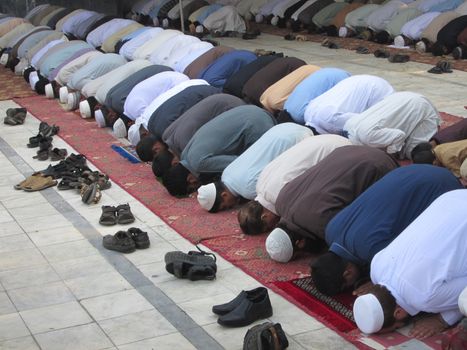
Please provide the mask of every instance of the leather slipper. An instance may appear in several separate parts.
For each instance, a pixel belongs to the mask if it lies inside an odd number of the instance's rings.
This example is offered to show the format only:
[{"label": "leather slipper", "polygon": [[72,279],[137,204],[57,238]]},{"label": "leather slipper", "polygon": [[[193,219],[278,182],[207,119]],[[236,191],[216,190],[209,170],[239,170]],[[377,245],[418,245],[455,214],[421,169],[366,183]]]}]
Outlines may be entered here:
[{"label": "leather slipper", "polygon": [[53,186],[57,185],[57,181],[52,178],[54,177],[49,176],[43,177],[45,176],[35,176],[33,180],[27,185],[22,188],[24,191],[29,192],[39,191]]}]

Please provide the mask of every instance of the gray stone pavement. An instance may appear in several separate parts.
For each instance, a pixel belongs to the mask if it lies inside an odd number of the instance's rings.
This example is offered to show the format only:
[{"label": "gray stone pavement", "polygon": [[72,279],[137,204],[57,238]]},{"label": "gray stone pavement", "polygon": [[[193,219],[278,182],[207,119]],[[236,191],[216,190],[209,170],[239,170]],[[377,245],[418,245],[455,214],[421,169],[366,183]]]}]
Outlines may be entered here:
[{"label": "gray stone pavement", "polygon": [[[0,124],[0,212],[0,349],[81,349],[85,350],[102,349],[241,349],[243,337],[249,327],[229,329],[220,327],[210,310],[212,305],[230,300],[242,290],[257,287],[259,283],[223,259],[219,257],[217,280],[193,282],[178,279],[165,272],[164,253],[173,250],[189,251],[194,247],[180,236],[134,198],[116,185],[105,191],[99,205],[86,206],[74,191],[59,191],[55,188],[33,193],[13,190],[13,186],[34,171],[45,168],[48,163],[31,159],[36,150],[26,148],[27,139],[37,133],[39,121],[29,114],[24,126],[11,127]],[[439,110],[465,117],[467,73],[455,71],[451,74],[433,75],[425,72],[430,66],[417,63],[394,64],[369,56],[362,56],[346,50],[330,50],[317,44],[289,42],[274,36],[263,34],[257,40],[221,39],[222,43],[239,48],[252,49],[260,48],[283,52],[321,66],[337,66],[348,70],[353,74],[364,73],[380,75],[390,81],[397,90],[409,90],[423,93],[432,100]],[[338,335],[275,293],[270,292],[274,315],[270,321],[282,323],[291,344],[290,349],[349,349],[354,347]],[[114,234],[120,226],[104,227],[98,224],[102,205],[114,205],[129,202],[137,220],[132,226],[139,227],[149,233],[152,243],[149,249],[125,255],[105,250],[101,245],[101,237],[106,234]],[[59,137],[54,137],[54,146],[77,153]],[[0,116],[4,115],[7,108],[16,106],[12,101],[2,101],[0,105]],[[407,348],[424,348],[418,341],[411,341]]]}]

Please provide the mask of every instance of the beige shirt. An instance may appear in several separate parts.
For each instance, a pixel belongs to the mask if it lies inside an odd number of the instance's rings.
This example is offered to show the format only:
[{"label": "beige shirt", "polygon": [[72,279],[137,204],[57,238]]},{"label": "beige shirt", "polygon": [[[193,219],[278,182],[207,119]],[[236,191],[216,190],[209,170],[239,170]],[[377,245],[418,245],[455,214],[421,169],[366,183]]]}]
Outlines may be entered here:
[{"label": "beige shirt", "polygon": [[61,31],[64,23],[69,19],[79,13],[85,11],[84,9],[78,9],[70,13],[64,17],[62,18],[56,23],[55,30],[60,31]]},{"label": "beige shirt", "polygon": [[129,25],[118,31],[106,39],[103,43],[101,47],[102,50],[107,53],[111,53],[115,52],[115,46],[120,39],[129,34],[143,27],[141,24],[137,23],[133,23]]},{"label": "beige shirt", "polygon": [[295,70],[278,81],[265,90],[261,96],[260,101],[264,108],[271,112],[282,110],[285,102],[289,96],[298,84],[303,80],[313,73],[320,69],[320,67],[313,65],[304,65]]},{"label": "beige shirt", "polygon": [[422,33],[421,37],[426,39],[433,43],[437,42],[437,36],[439,31],[448,23],[461,15],[459,13],[452,11],[442,13],[433,20],[425,29]]},{"label": "beige shirt", "polygon": [[452,172],[455,176],[460,177],[460,169],[462,164],[467,157],[467,140],[463,140],[459,141],[446,143],[439,145],[434,148],[434,152],[437,159],[441,164]]}]

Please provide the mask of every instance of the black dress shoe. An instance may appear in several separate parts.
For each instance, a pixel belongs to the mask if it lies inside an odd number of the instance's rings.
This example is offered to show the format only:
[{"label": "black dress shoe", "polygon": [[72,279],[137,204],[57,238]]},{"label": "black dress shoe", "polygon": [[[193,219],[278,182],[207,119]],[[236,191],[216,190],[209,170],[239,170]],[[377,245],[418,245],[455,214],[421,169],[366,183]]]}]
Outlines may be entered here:
[{"label": "black dress shoe", "polygon": [[273,313],[267,289],[263,288],[256,293],[252,293],[250,296],[246,291],[246,297],[241,299],[240,303],[233,310],[226,314],[219,317],[218,322],[221,325],[228,327],[239,327],[246,326],[258,320],[270,317]]},{"label": "black dress shoe", "polygon": [[241,302],[249,296],[250,298],[254,298],[255,295],[259,295],[262,293],[267,293],[267,289],[263,287],[259,287],[249,291],[243,291],[239,293],[239,295],[232,300],[227,303],[219,305],[216,305],[212,307],[212,312],[218,315],[224,315],[230,312],[236,308]]}]

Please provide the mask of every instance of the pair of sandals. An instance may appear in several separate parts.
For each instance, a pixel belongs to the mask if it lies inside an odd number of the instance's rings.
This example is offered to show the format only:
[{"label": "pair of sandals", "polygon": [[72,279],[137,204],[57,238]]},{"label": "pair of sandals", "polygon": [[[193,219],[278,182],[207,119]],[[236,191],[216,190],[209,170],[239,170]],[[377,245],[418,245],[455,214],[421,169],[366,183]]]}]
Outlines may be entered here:
[{"label": "pair of sandals", "polygon": [[6,116],[4,119],[4,124],[13,126],[18,125],[23,125],[27,114],[27,112],[26,108],[8,108],[6,112]]},{"label": "pair of sandals", "polygon": [[121,225],[133,223],[135,220],[135,218],[131,211],[129,204],[124,204],[116,206],[102,206],[102,213],[99,222],[101,225],[108,226],[112,226],[117,224],[121,224]]},{"label": "pair of sandals", "polygon": [[184,253],[180,251],[167,252],[164,258],[166,265],[166,271],[179,278],[188,279],[192,281],[203,280],[214,280],[216,277],[217,268],[216,261],[216,257],[213,253],[209,253],[202,250],[197,246],[198,251],[191,251],[187,253]]},{"label": "pair of sandals", "polygon": [[38,191],[57,185],[57,181],[51,176],[44,176],[39,173],[30,176],[13,187],[17,190],[23,190],[27,192],[31,192]]},{"label": "pair of sandals", "polygon": [[452,73],[451,65],[449,61],[444,60],[440,60],[434,67],[427,71],[430,73],[435,74],[449,73]]}]

